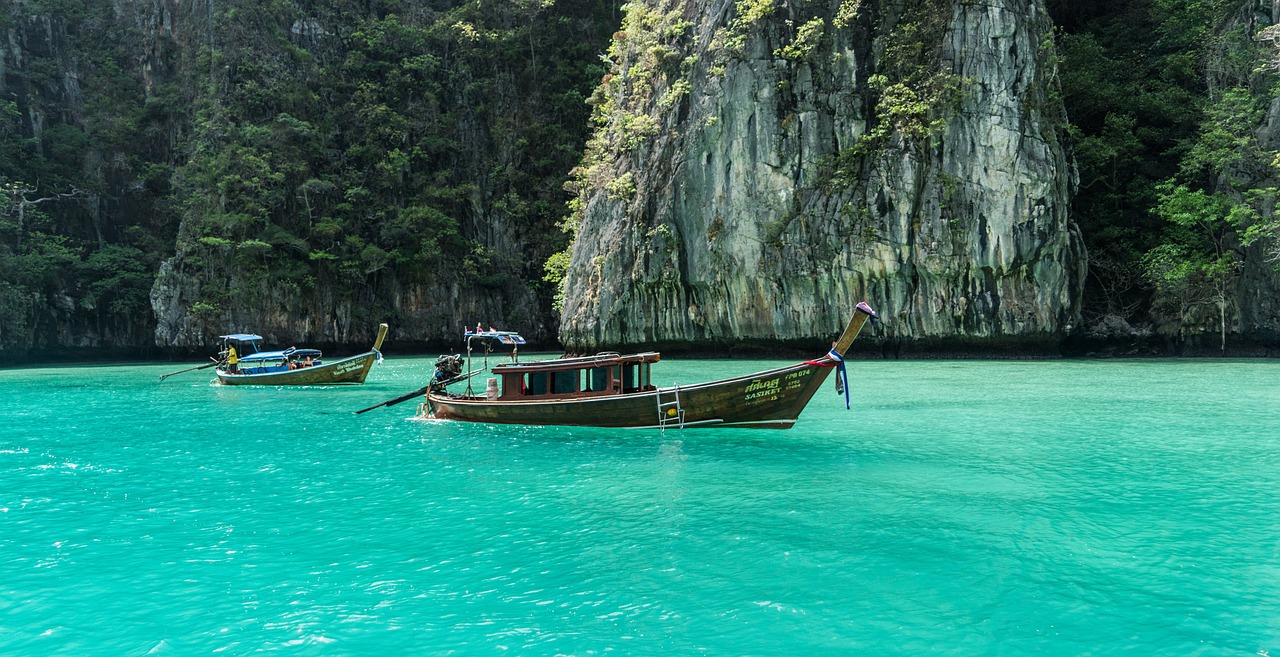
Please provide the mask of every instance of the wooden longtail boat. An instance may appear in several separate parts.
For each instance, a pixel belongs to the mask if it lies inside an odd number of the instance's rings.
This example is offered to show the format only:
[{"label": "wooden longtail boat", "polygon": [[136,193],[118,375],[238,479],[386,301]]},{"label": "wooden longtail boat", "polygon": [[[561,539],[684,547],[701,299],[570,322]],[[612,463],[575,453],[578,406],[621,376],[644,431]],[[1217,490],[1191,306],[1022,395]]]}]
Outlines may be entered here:
[{"label": "wooden longtail boat", "polygon": [[[377,337],[371,350],[358,355],[332,361],[324,361],[320,350],[291,348],[281,351],[259,351],[260,336],[249,334],[234,334],[219,336],[224,340],[223,357],[216,370],[217,380],[223,385],[321,385],[347,383],[356,384],[363,383],[372,365],[381,360],[380,348],[388,330],[388,325],[384,323],[379,326]],[[239,355],[233,368],[226,358],[229,348],[240,346],[237,351],[250,350],[247,354]]]},{"label": "wooden longtail boat", "polygon": [[[428,388],[426,402],[419,407],[419,418],[445,419],[508,424],[655,428],[705,426],[789,429],[834,368],[843,370],[843,357],[867,320],[877,316],[865,302],[860,303],[843,333],[826,355],[814,360],[734,378],[686,386],[656,387],[650,383],[650,366],[661,359],[656,351],[624,355],[610,352],[579,358],[565,358],[525,363],[514,362],[495,365],[484,394],[453,394]],[[847,402],[847,380],[842,380]],[[500,391],[494,379],[502,380]]]}]

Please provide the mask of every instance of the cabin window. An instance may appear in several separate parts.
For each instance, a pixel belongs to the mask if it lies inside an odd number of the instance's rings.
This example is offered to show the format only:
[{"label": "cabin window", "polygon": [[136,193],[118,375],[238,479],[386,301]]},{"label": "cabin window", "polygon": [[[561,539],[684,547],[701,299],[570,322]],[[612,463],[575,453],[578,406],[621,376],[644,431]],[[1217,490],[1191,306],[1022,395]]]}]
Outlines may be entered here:
[{"label": "cabin window", "polygon": [[597,367],[583,371],[585,382],[582,388],[585,391],[593,391],[595,392],[607,390],[609,383],[609,367]]},{"label": "cabin window", "polygon": [[529,373],[526,380],[525,395],[541,395],[547,393],[548,385],[548,375],[543,371],[538,373]]},{"label": "cabin window", "polygon": [[627,364],[623,366],[622,382],[624,392],[633,391],[639,389],[639,366],[636,364]]},{"label": "cabin window", "polygon": [[553,392],[557,394],[564,394],[573,393],[578,391],[578,375],[577,371],[552,372]]}]

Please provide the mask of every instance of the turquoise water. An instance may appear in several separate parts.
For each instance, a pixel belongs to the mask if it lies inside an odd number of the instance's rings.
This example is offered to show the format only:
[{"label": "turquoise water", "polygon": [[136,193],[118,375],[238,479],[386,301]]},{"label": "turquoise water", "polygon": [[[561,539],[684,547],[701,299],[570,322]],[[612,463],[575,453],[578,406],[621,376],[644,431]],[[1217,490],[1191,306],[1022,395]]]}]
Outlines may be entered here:
[{"label": "turquoise water", "polygon": [[[215,387],[205,371],[156,380],[182,364],[0,370],[0,655],[694,655],[1280,655],[1280,363],[1270,361],[856,362],[853,412],[828,384],[792,430],[624,431],[511,427],[408,421],[414,402],[355,416],[352,411],[421,386],[431,358],[388,358],[362,387],[292,389]],[[774,361],[664,361],[654,369],[660,383],[687,383],[763,369]]]}]

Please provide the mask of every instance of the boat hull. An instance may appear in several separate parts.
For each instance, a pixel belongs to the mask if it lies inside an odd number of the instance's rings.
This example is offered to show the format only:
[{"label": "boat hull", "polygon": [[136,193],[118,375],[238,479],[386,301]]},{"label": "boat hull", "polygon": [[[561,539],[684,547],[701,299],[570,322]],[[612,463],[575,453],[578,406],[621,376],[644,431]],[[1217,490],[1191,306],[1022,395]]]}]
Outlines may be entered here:
[{"label": "boat hull", "polygon": [[[808,363],[802,363],[731,379],[687,386],[675,386],[619,395],[551,400],[501,401],[472,396],[455,396],[433,393],[427,396],[432,418],[505,424],[617,427],[672,427],[733,426],[782,429],[790,428],[834,368]],[[678,406],[670,403],[679,400],[677,415],[668,414]],[[682,425],[679,416],[681,410],[684,416]]]},{"label": "boat hull", "polygon": [[[526,389],[519,374],[515,378],[522,392],[538,391],[534,397],[457,395],[429,391],[418,417],[504,424],[616,427],[715,427],[733,426],[782,429],[790,428],[834,368],[843,366],[844,356],[866,322],[877,316],[865,302],[859,302],[847,326],[826,355],[817,359],[739,377],[686,386],[644,389],[620,394],[615,390],[564,392],[547,399],[546,378],[536,385],[530,377]],[[605,367],[621,367],[657,361],[657,353],[625,356],[601,354],[589,359],[562,359],[547,361],[528,371],[549,376],[559,372],[571,372],[571,386],[578,372],[601,369],[600,363],[613,363]],[[605,380],[614,381],[610,373]]]},{"label": "boat hull", "polygon": [[237,385],[300,386],[311,385],[356,384],[363,383],[378,355],[375,350],[362,354],[326,363],[322,365],[293,370],[256,374],[230,373],[220,368],[216,370],[218,383],[225,385]]}]

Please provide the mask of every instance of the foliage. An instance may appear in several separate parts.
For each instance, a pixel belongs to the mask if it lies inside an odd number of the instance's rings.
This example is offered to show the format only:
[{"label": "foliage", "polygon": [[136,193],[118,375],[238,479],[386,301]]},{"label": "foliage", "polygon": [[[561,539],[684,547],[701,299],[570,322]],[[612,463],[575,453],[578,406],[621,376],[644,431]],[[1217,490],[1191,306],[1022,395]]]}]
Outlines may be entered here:
[{"label": "foliage", "polygon": [[798,28],[797,35],[794,41],[776,50],[775,55],[794,61],[802,61],[810,58],[822,39],[826,26],[826,20],[820,17],[816,17],[804,23]]},{"label": "foliage", "polygon": [[1221,310],[1227,302],[1226,294],[1240,269],[1242,255],[1235,247],[1235,235],[1253,223],[1257,216],[1255,210],[1246,203],[1236,201],[1226,194],[1194,189],[1170,179],[1157,185],[1159,199],[1155,212],[1169,223],[1163,242],[1145,254],[1144,261],[1148,276],[1157,291],[1156,303],[1173,304],[1180,325],[1194,305],[1210,302],[1219,304]]},{"label": "foliage", "polygon": [[[17,353],[52,343],[59,332],[76,334],[87,342],[109,333],[134,334],[149,315],[151,279],[172,226],[156,208],[156,189],[140,181],[141,162],[154,155],[155,144],[148,129],[165,118],[142,113],[142,88],[126,73],[139,60],[123,46],[120,29],[105,30],[100,38],[78,40],[87,26],[112,25],[112,6],[66,0],[13,8],[14,18],[26,12],[50,14],[49,22],[19,20],[9,24],[10,36],[18,44],[37,43],[5,67],[9,92],[0,107],[0,352]],[[66,71],[71,54],[38,43],[49,36],[47,29],[69,33],[69,42],[91,41],[94,46],[76,54],[74,85]],[[97,121],[75,121],[77,115],[93,115]]]},{"label": "foliage", "polygon": [[833,21],[836,28],[845,28],[852,24],[859,14],[861,9],[862,0],[842,0],[838,8]]},{"label": "foliage", "polygon": [[[604,59],[610,66],[589,102],[593,108],[591,118],[592,132],[578,166],[572,170],[572,180],[566,186],[574,195],[559,226],[572,242],[585,217],[586,199],[602,191],[613,201],[630,202],[643,185],[643,174],[629,171],[615,175],[615,157],[638,156],[669,123],[670,116],[680,113],[691,88],[690,78],[697,62],[697,58],[681,56],[690,48],[691,23],[685,19],[683,5],[673,0],[659,0],[653,3],[626,3],[621,29],[615,33]],[[570,245],[544,262],[544,281],[556,286],[558,303],[562,303]],[[737,0],[738,21],[755,21],[774,12],[774,0]]]},{"label": "foliage", "polygon": [[887,40],[880,74],[872,76],[867,84],[876,95],[874,125],[855,148],[864,152],[881,147],[893,134],[919,149],[924,148],[929,137],[945,127],[943,115],[959,98],[961,80],[941,58],[941,44],[947,21],[946,3],[941,0],[923,0],[918,8],[919,21],[903,22],[894,27]]},{"label": "foliage", "polygon": [[1186,304],[1206,300],[1216,306],[1221,350],[1225,352],[1229,310],[1237,277],[1244,265],[1246,245],[1261,240],[1274,239],[1273,222],[1261,219],[1274,208],[1277,152],[1263,145],[1257,137],[1275,80],[1259,65],[1265,55],[1252,40],[1240,40],[1236,28],[1225,31],[1215,53],[1215,61],[1226,62],[1214,74],[1216,85],[1212,90],[1199,131],[1182,156],[1179,177],[1157,184],[1159,199],[1155,212],[1170,224],[1163,243],[1152,251],[1173,248],[1181,251],[1188,264],[1170,295],[1170,275],[1155,279],[1156,303],[1166,302],[1172,297],[1180,302],[1179,327],[1187,325]]},{"label": "foliage", "polygon": [[563,309],[565,299],[564,294],[564,289],[561,283],[567,276],[571,260],[571,254],[566,250],[554,254],[547,259],[544,265],[544,281],[557,286],[557,292],[554,299],[554,308],[559,311]]},{"label": "foliage", "polygon": [[[859,180],[858,171],[867,158],[876,156],[892,143],[899,143],[920,153],[928,149],[933,136],[945,128],[947,113],[955,109],[960,99],[964,82],[942,58],[942,42],[950,15],[950,3],[946,0],[914,0],[902,14],[902,19],[891,27],[875,72],[867,81],[872,110],[867,129],[852,146],[827,159],[823,167],[828,183],[838,187],[850,186]],[[861,2],[846,0],[837,11],[836,26],[848,25],[859,13]]]},{"label": "foliage", "polygon": [[[1261,66],[1260,48],[1232,21],[1241,3],[1227,0],[1140,0],[1129,3],[1070,3],[1060,0],[1049,3],[1056,21],[1064,27],[1058,38],[1063,96],[1070,119],[1081,183],[1073,209],[1094,266],[1086,290],[1086,312],[1092,317],[1108,314],[1121,315],[1133,323],[1152,317],[1171,334],[1197,323],[1197,306],[1215,306],[1220,333],[1225,337],[1230,288],[1244,260],[1243,244],[1264,238],[1273,157],[1255,139],[1272,82]],[[1123,273],[1140,269],[1145,275],[1136,279]]]},{"label": "foliage", "polygon": [[717,54],[717,63],[723,65],[727,58],[742,58],[746,55],[744,51],[750,28],[763,19],[773,14],[779,8],[774,0],[735,0],[735,10],[733,18],[726,27],[718,31],[714,37],[715,44],[711,50]]},{"label": "foliage", "polygon": [[[106,4],[44,0],[14,10],[47,17],[52,33],[70,37],[17,59],[24,92],[0,102],[0,178],[31,189],[26,198],[57,199],[26,208],[21,226],[13,212],[0,216],[0,269],[7,273],[0,285],[0,347],[29,341],[37,323],[68,322],[68,312],[96,325],[128,325],[139,343],[150,340],[149,292],[160,262],[177,250],[186,277],[199,282],[199,297],[186,300],[193,319],[207,323],[270,290],[309,291],[317,296],[301,305],[321,311],[322,298],[365,298],[375,314],[379,285],[459,282],[489,285],[512,278],[537,280],[535,263],[564,248],[567,238],[553,227],[567,209],[560,183],[581,152],[590,108],[583,103],[602,70],[596,58],[616,18],[614,2],[603,0],[423,3],[395,0],[369,4],[340,0],[312,3],[221,1],[207,24],[183,24],[196,38],[142,57],[132,44],[148,42],[144,29]],[[84,91],[83,117],[63,95],[72,60]],[[489,247],[494,225],[503,225],[526,252],[499,252]],[[50,311],[52,297],[67,298],[69,311]],[[34,129],[28,116],[50,117]],[[108,163],[86,173],[85,162]]]}]

